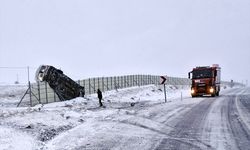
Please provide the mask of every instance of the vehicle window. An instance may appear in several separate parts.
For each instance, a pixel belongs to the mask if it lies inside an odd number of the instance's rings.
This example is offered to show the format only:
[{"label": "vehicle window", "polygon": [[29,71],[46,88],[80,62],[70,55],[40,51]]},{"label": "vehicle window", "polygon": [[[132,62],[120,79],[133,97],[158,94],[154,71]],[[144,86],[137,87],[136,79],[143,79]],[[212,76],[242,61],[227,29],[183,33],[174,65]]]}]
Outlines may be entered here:
[{"label": "vehicle window", "polygon": [[212,77],[212,70],[197,70],[193,71],[193,79],[208,78]]}]

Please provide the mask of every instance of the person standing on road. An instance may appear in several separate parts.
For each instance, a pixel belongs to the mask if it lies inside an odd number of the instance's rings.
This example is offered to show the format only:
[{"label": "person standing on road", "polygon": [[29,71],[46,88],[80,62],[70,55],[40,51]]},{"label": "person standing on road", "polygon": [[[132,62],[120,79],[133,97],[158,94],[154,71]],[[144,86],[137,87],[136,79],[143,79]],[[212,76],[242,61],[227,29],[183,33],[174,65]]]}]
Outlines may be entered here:
[{"label": "person standing on road", "polygon": [[97,88],[97,93],[99,101],[99,104],[101,108],[103,105],[101,101],[102,99],[102,93],[99,88],[98,90]]}]

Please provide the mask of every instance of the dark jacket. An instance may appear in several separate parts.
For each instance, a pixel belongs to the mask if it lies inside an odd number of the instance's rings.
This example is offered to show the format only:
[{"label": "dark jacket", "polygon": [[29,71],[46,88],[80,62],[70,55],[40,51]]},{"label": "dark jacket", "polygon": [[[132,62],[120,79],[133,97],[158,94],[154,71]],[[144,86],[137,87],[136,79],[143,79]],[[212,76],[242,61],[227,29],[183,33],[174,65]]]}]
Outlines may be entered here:
[{"label": "dark jacket", "polygon": [[102,99],[102,93],[98,88],[97,92],[98,98],[101,99]]}]

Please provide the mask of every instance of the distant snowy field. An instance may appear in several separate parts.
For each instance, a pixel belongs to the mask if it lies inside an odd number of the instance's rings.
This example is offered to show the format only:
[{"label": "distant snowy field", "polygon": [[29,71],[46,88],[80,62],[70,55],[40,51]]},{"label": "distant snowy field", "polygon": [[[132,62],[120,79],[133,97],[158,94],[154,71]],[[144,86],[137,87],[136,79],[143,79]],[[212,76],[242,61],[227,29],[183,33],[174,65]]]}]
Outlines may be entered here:
[{"label": "distant snowy field", "polygon": [[14,85],[16,84],[10,85],[1,85],[0,83],[0,107],[12,107],[17,106],[17,105],[21,98],[23,96],[27,89],[27,85]]},{"label": "distant snowy field", "polygon": [[[78,149],[98,149],[98,147],[104,147],[108,149],[123,149],[125,145],[127,149],[134,149],[142,147],[149,150],[153,143],[157,143],[157,137],[156,141],[148,140],[155,136],[155,132],[147,129],[167,128],[147,118],[153,115],[154,109],[156,113],[162,109],[172,109],[168,115],[172,115],[177,113],[180,105],[187,105],[195,103],[199,103],[202,99],[196,99],[190,100],[190,89],[187,87],[178,88],[174,86],[167,86],[167,103],[164,102],[164,95],[161,86],[147,85],[149,86],[135,87],[110,91],[103,93],[104,101],[103,101],[105,108],[100,108],[96,94],[88,95],[84,98],[76,98],[69,101],[58,102],[44,105],[40,104],[33,107],[22,107],[16,108],[16,105],[26,90],[26,86],[1,86],[0,93],[0,150],[21,150],[44,149],[55,149],[59,150]],[[131,142],[134,140],[138,142]]]}]

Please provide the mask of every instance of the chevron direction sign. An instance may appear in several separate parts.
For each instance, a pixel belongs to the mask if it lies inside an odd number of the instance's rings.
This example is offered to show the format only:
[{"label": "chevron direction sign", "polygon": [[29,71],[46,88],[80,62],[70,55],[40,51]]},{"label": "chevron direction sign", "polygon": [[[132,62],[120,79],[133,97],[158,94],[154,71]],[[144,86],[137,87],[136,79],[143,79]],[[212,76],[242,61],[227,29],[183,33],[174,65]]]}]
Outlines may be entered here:
[{"label": "chevron direction sign", "polygon": [[165,76],[160,76],[160,84],[165,84],[165,83],[167,79]]}]

